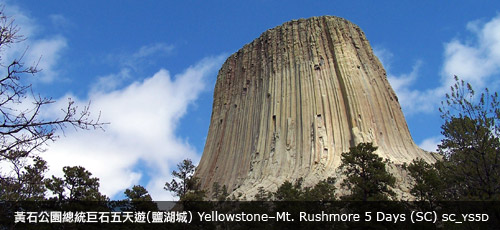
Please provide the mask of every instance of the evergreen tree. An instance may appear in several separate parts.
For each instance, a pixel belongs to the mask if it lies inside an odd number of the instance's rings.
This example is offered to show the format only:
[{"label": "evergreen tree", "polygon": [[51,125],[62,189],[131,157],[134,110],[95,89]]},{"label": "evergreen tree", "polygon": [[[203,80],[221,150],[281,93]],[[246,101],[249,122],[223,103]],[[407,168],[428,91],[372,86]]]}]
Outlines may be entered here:
[{"label": "evergreen tree", "polygon": [[328,177],[327,179],[319,181],[318,183],[311,188],[310,187],[306,188],[305,187],[304,196],[304,200],[311,201],[332,201],[336,200],[335,194],[336,190],[335,183],[336,179],[333,177]]},{"label": "evergreen tree", "polygon": [[133,189],[126,189],[124,193],[129,201],[152,201],[152,199],[149,193],[143,186],[139,185],[135,185],[131,188]]},{"label": "evergreen tree", "polygon": [[166,182],[164,189],[173,193],[181,199],[179,200],[203,200],[205,196],[205,191],[199,189],[199,179],[193,176],[195,169],[195,167],[190,159],[184,159],[181,163],[177,164],[178,171],[175,170],[171,173],[174,177],[171,182]]},{"label": "evergreen tree", "polygon": [[44,200],[46,190],[45,186],[43,182],[45,173],[47,169],[46,161],[45,161],[39,157],[35,157],[32,164],[27,164],[24,168],[20,169],[15,168],[14,173],[15,171],[16,177],[8,177],[3,180],[0,180],[0,185],[3,190],[0,190],[0,200],[19,201],[37,201]]},{"label": "evergreen tree", "polygon": [[340,167],[343,171],[346,177],[342,184],[342,186],[348,189],[352,193],[341,197],[344,200],[366,201],[389,200],[395,193],[391,190],[395,183],[395,177],[386,171],[385,163],[381,157],[374,153],[378,149],[371,143],[361,143],[354,147],[351,147],[349,152],[342,153],[342,162]]},{"label": "evergreen tree", "polygon": [[447,194],[451,199],[468,200],[500,200],[500,102],[498,98],[498,93],[490,94],[487,88],[478,98],[470,85],[455,77],[456,83],[451,89],[451,94],[446,94],[447,102],[442,102],[441,115],[444,120],[441,133],[444,137],[441,143],[438,147],[438,151],[444,156],[444,160],[439,164],[447,182]]},{"label": "evergreen tree", "polygon": [[302,182],[303,180],[304,179],[300,178],[293,184],[287,180],[281,185],[273,195],[275,200],[280,201],[298,201],[303,200]]},{"label": "evergreen tree", "polygon": [[124,193],[128,199],[125,199],[129,202],[130,206],[127,210],[136,211],[153,211],[158,210],[158,205],[154,202],[153,202],[152,198],[149,193],[143,186],[139,185],[135,185],[130,189],[126,189]]},{"label": "evergreen tree", "polygon": [[45,179],[45,184],[47,189],[57,196],[52,198],[60,201],[105,201],[109,199],[106,196],[101,194],[99,191],[99,179],[95,177],[90,177],[93,175],[84,168],[80,166],[69,167],[68,165],[63,168],[64,175],[64,179],[53,176],[49,179]]},{"label": "evergreen tree", "polygon": [[422,159],[413,160],[407,168],[411,177],[415,180],[410,192],[415,198],[417,202],[427,202],[432,210],[435,206],[435,202],[443,200],[444,196],[443,197],[444,188],[445,190],[444,184],[438,170],[432,165],[428,163]]},{"label": "evergreen tree", "polygon": [[264,187],[260,186],[262,187],[258,187],[258,191],[254,198],[254,200],[259,201],[268,201],[272,199],[273,193],[270,192],[265,190]]},{"label": "evergreen tree", "polygon": [[224,201],[228,199],[229,193],[228,193],[226,185],[225,185],[221,187],[218,182],[214,182],[212,188],[212,198],[213,198],[217,201]]}]

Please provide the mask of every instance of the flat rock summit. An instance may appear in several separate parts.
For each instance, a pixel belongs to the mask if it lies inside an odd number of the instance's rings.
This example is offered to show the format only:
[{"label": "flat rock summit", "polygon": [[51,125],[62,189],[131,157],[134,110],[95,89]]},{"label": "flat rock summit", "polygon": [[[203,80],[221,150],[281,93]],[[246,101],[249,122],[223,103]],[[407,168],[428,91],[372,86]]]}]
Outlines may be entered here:
[{"label": "flat rock summit", "polygon": [[435,162],[434,156],[418,147],[412,139],[396,95],[388,82],[384,68],[374,53],[363,31],[356,25],[342,18],[331,16],[325,16],[291,21],[269,30],[228,58],[219,71],[215,88],[211,121],[204,151],[195,175],[200,179],[202,189],[210,190],[214,182],[227,186],[229,192],[235,194],[240,193],[250,197],[257,193],[259,187],[273,191],[286,180],[292,181],[302,177],[305,185],[313,184],[330,176],[338,175],[337,169],[341,162],[341,152],[348,152],[350,147],[362,142],[372,142],[378,147],[377,154],[392,161],[395,165],[421,158],[429,162]]}]

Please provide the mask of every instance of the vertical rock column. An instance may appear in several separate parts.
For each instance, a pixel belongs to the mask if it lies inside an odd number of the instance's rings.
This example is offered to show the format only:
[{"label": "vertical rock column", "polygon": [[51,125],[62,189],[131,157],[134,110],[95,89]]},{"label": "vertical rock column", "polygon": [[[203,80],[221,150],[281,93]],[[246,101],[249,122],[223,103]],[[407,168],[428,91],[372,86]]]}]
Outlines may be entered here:
[{"label": "vertical rock column", "polygon": [[303,177],[306,185],[315,183],[319,180],[335,174],[335,170],[340,164],[342,152],[347,152],[350,147],[361,142],[372,142],[379,147],[378,154],[396,163],[408,162],[418,157],[433,162],[434,158],[416,146],[411,137],[397,98],[386,77],[386,73],[360,28],[344,19],[331,16],[326,16],[291,21],[269,30],[228,58],[219,72],[215,88],[212,116],[204,152],[196,172],[203,189],[210,190],[214,182],[228,186],[228,191],[253,196],[259,186],[272,190],[285,181]]}]

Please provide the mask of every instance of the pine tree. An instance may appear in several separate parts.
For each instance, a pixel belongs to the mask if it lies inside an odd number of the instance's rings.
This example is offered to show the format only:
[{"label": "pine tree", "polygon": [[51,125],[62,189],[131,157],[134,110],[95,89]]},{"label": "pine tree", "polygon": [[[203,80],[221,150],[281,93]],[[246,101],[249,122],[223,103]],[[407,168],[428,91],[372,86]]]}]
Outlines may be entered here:
[{"label": "pine tree", "polygon": [[127,210],[134,211],[153,211],[158,210],[158,208],[157,204],[153,202],[152,198],[148,191],[143,186],[139,185],[135,185],[130,189],[126,189],[124,193],[125,194],[127,198],[126,200],[130,206]]},{"label": "pine tree", "polygon": [[309,187],[305,188],[304,195],[304,200],[309,201],[332,201],[336,200],[335,191],[336,193],[335,181],[337,180],[333,177],[328,177],[327,179],[319,181],[317,184],[312,187]]},{"label": "pine tree", "polygon": [[226,185],[223,185],[222,188],[218,182],[214,182],[212,188],[212,198],[213,198],[217,201],[224,201],[228,199],[229,193],[228,193]]},{"label": "pine tree", "polygon": [[171,182],[166,182],[164,189],[173,193],[181,199],[179,200],[193,200],[191,201],[199,200],[203,200],[205,196],[205,192],[199,188],[199,179],[193,176],[195,169],[195,167],[190,159],[184,159],[181,163],[177,164],[178,171],[175,170],[171,173],[174,177]]},{"label": "pine tree", "polygon": [[374,153],[378,149],[371,143],[361,143],[354,147],[351,147],[349,152],[342,153],[342,162],[340,167],[343,171],[346,177],[342,184],[342,186],[348,189],[352,193],[341,197],[344,200],[365,201],[388,200],[396,194],[391,190],[395,183],[395,177],[386,171],[385,163],[381,157]]},{"label": "pine tree", "polygon": [[478,97],[470,84],[464,82],[455,77],[456,83],[451,89],[451,94],[446,94],[447,102],[442,102],[441,115],[444,120],[441,133],[444,137],[441,143],[438,147],[438,151],[444,156],[444,160],[439,164],[447,183],[448,198],[462,200],[500,200],[500,103],[497,92],[490,94],[488,88]]},{"label": "pine tree", "polygon": [[299,201],[303,200],[302,182],[303,180],[304,179],[300,178],[293,184],[287,180],[281,185],[273,195],[275,200],[280,201]]},{"label": "pine tree", "polygon": [[106,196],[101,194],[99,191],[99,179],[95,177],[90,177],[93,175],[83,167],[79,166],[70,167],[66,165],[63,169],[64,175],[64,179],[53,176],[49,179],[45,179],[45,184],[47,189],[57,196],[52,198],[53,199],[61,201],[105,201],[109,199]]},{"label": "pine tree", "polygon": [[435,203],[444,199],[443,192],[444,194],[445,187],[440,174],[434,165],[428,163],[422,159],[416,159],[418,160],[413,160],[407,168],[409,172],[411,177],[414,179],[414,183],[410,191],[410,192],[415,198],[416,202],[426,202],[431,210],[435,207]]},{"label": "pine tree", "polygon": [[46,190],[44,182],[44,175],[47,170],[47,164],[44,160],[39,157],[35,157],[32,164],[29,164],[20,169],[15,168],[14,173],[15,171],[16,177],[8,177],[0,181],[1,186],[2,190],[0,190],[0,200],[19,201],[39,201],[45,199],[45,194]]}]

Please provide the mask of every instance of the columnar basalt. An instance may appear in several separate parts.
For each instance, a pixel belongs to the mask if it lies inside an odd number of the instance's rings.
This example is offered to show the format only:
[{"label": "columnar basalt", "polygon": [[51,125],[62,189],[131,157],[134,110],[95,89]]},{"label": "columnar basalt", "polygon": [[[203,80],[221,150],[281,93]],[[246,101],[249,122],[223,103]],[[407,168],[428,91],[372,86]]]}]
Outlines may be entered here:
[{"label": "columnar basalt", "polygon": [[341,161],[341,153],[349,151],[349,147],[362,142],[372,142],[379,147],[377,154],[398,164],[421,158],[433,163],[434,157],[416,146],[411,137],[397,97],[388,82],[384,68],[373,52],[367,39],[359,27],[344,19],[331,16],[325,16],[291,21],[269,30],[228,58],[219,71],[215,88],[212,117],[204,151],[196,172],[204,189],[210,189],[214,182],[227,186],[230,192],[241,193],[251,196],[256,193],[259,186],[272,191],[283,182],[303,177],[307,186],[334,174]]}]

